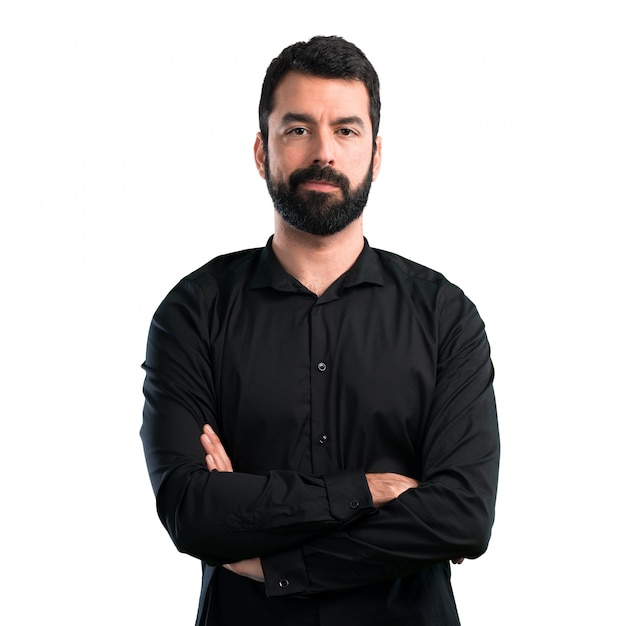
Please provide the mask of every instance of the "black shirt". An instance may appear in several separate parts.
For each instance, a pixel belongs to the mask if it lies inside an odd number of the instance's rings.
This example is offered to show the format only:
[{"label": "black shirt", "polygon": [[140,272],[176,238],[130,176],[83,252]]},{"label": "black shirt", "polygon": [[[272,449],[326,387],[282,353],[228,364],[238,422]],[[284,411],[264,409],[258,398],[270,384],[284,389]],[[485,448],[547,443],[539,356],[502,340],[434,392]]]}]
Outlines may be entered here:
[{"label": "black shirt", "polygon": [[[273,254],[270,241],[266,247],[218,257],[181,281],[166,297],[152,320],[147,346],[144,421],[141,433],[159,516],[179,550],[203,560],[203,587],[197,624],[341,625],[459,624],[450,583],[450,558],[480,556],[487,547],[493,522],[498,468],[499,443],[489,347],[480,316],[463,292],[438,273],[393,254],[365,246],[355,265],[318,297],[284,271]],[[420,484],[381,508],[373,507],[365,472],[395,472],[416,478]],[[236,470],[232,473],[207,471],[199,437],[206,422],[218,432]],[[214,566],[260,555],[266,580],[263,585]]]}]

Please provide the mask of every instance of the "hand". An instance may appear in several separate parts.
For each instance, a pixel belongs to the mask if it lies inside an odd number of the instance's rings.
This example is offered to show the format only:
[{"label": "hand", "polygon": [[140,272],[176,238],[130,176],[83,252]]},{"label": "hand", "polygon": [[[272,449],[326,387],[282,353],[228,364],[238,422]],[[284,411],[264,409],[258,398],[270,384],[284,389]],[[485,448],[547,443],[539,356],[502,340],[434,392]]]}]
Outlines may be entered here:
[{"label": "hand", "polygon": [[[200,439],[206,455],[205,460],[209,472],[215,470],[221,472],[233,472],[233,467],[229,457],[220,439],[210,425],[205,424]],[[238,575],[246,577],[258,582],[264,582],[264,574],[259,556],[237,562],[223,565],[224,568]]]},{"label": "hand", "polygon": [[220,472],[233,472],[233,467],[229,457],[219,437],[209,425],[205,424],[203,428],[203,432],[200,437],[201,443],[206,454],[205,459],[206,464],[209,471],[216,470]]},{"label": "hand", "polygon": [[394,473],[368,473],[366,477],[372,496],[374,506],[379,507],[390,502],[409,489],[418,487],[419,482],[412,478],[402,475]]},{"label": "hand", "polygon": [[261,561],[259,557],[254,557],[256,558],[247,559],[231,564],[224,564],[223,567],[234,573],[251,579],[257,582],[264,582],[264,573],[262,567]]}]

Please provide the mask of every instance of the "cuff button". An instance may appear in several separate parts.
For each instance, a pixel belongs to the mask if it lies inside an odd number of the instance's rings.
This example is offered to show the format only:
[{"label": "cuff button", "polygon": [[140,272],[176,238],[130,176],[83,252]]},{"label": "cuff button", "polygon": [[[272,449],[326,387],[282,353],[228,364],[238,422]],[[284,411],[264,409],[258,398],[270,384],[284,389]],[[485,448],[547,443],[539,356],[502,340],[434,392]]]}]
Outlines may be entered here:
[{"label": "cuff button", "polygon": [[351,509],[356,509],[360,506],[360,502],[359,501],[355,499],[356,500],[352,500],[349,505]]},{"label": "cuff button", "polygon": [[285,589],[289,586],[290,582],[286,579],[281,579],[278,584],[280,588]]}]

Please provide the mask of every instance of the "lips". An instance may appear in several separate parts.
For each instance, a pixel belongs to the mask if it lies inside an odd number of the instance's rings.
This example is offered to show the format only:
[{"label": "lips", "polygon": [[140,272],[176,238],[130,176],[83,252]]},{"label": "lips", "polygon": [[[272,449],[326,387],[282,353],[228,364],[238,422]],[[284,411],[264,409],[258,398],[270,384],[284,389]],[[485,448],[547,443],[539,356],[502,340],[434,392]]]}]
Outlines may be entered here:
[{"label": "lips", "polygon": [[326,192],[331,192],[341,188],[334,183],[329,182],[324,180],[311,179],[301,183],[300,187],[311,191]]}]

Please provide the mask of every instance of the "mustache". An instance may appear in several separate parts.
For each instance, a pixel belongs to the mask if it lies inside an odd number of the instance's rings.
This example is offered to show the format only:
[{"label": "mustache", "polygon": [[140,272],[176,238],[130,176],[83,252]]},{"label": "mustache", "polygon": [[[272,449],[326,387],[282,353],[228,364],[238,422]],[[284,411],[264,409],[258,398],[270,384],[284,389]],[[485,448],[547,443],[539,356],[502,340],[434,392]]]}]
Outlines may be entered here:
[{"label": "mustache", "polygon": [[306,168],[303,168],[293,171],[289,178],[289,184],[291,189],[295,189],[299,184],[309,181],[325,181],[336,185],[342,189],[344,193],[348,193],[350,188],[350,183],[347,177],[329,166],[323,167],[317,165],[313,165]]}]

